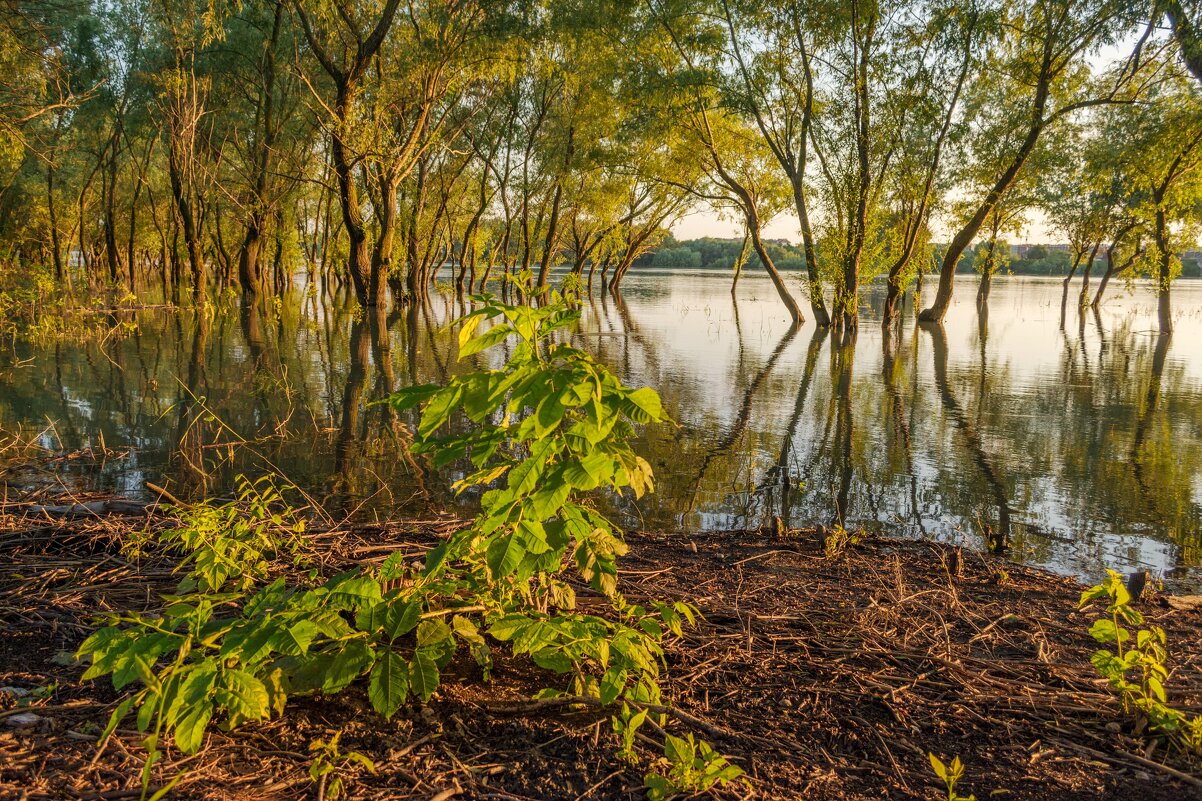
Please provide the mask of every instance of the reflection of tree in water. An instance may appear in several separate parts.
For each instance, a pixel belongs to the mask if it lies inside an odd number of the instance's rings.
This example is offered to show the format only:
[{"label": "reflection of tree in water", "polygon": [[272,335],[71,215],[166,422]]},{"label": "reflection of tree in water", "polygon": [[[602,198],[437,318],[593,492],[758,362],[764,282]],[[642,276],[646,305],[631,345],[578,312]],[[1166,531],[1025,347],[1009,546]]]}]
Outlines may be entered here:
[{"label": "reflection of tree in water", "polygon": [[[708,449],[696,474],[693,484],[694,488],[688,509],[695,508],[698,490],[707,472],[716,459],[728,455],[736,443],[744,437],[751,419],[753,404],[757,395],[782,355],[796,336],[800,326],[792,325],[780,339],[768,358],[744,391],[734,420],[716,443]],[[740,354],[744,350],[740,341]]]},{"label": "reflection of tree in water", "polygon": [[[778,458],[766,475],[760,490],[765,494],[765,504],[768,509],[779,509],[779,514],[785,526],[790,527],[794,525],[791,514],[794,489],[799,482],[791,468],[796,449],[795,436],[801,418],[806,408],[813,376],[819,352],[829,333],[829,327],[815,328],[808,346],[802,374],[791,415],[785,427]],[[774,504],[772,495],[778,488],[780,495],[779,502]]]},{"label": "reflection of tree in water", "polygon": [[853,435],[854,421],[852,405],[852,378],[856,341],[855,332],[851,331],[838,336],[832,341],[831,356],[831,382],[835,389],[834,395],[837,400],[835,458],[838,481],[833,512],[833,522],[843,526],[846,522],[854,470],[853,457]]},{"label": "reflection of tree in water", "polygon": [[[1107,328],[1098,312],[1047,343],[1049,363],[1033,379],[1006,361],[1010,317],[978,317],[958,344],[937,331],[884,330],[880,352],[861,341],[859,354],[818,331],[801,347],[792,331],[756,350],[753,304],[738,308],[749,341],[716,340],[715,355],[729,379],[720,387],[681,370],[660,295],[641,295],[635,286],[625,295],[591,299],[574,341],[634,383],[656,386],[683,427],[642,431],[638,446],[656,468],[658,493],[621,509],[628,523],[644,514],[653,525],[751,526],[776,513],[792,526],[843,516],[850,525],[877,520],[915,534],[927,529],[942,535],[983,522],[1007,528],[1028,555],[1069,565],[1095,565],[1118,547],[1144,547],[1141,538],[1173,539],[1181,562],[1198,563],[1199,512],[1194,497],[1195,465],[1202,459],[1202,397],[1178,352],[1134,330],[1130,318]],[[421,470],[403,457],[405,433],[414,416],[370,403],[411,382],[443,381],[450,371],[490,366],[500,353],[456,362],[455,333],[443,324],[467,309],[458,301],[403,308],[388,318],[357,317],[346,298],[319,293],[286,297],[281,306],[220,307],[207,320],[191,312],[139,315],[137,335],[104,344],[46,346],[33,366],[4,375],[0,422],[53,419],[66,448],[89,443],[137,446],[136,458],[102,468],[129,488],[167,473],[177,487],[224,492],[237,471],[256,476],[269,460],[300,486],[326,489],[339,507],[404,509],[420,486]],[[251,445],[228,449],[235,436],[207,419],[208,407]],[[730,315],[710,336],[730,337]],[[1027,520],[1047,522],[1035,532]]]},{"label": "reflection of tree in water", "polygon": [[975,464],[990,490],[997,509],[996,525],[998,533],[1005,537],[1010,537],[1012,513],[1008,492],[998,471],[993,458],[984,447],[977,423],[972,421],[958,401],[948,379],[948,345],[944,329],[939,325],[923,327],[931,337],[933,349],[934,379],[944,410],[960,432]]}]

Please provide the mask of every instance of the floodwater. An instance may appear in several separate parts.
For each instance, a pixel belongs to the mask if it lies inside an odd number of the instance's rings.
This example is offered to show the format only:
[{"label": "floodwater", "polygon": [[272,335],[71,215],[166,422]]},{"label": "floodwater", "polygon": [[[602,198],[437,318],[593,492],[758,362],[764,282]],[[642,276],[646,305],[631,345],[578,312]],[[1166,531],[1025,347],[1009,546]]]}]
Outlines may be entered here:
[{"label": "floodwater", "polygon": [[[890,533],[984,547],[986,529],[1007,536],[1011,558],[1092,579],[1105,569],[1149,569],[1178,589],[1202,586],[1202,282],[1175,283],[1176,331],[1171,339],[1156,335],[1155,299],[1148,287],[1112,283],[1100,312],[1077,314],[1075,286],[1063,319],[1059,280],[998,278],[985,316],[977,313],[974,281],[958,278],[957,297],[943,328],[915,327],[910,303],[897,333],[886,337],[879,324],[880,287],[867,293],[859,334],[852,342],[806,325],[794,331],[767,278],[745,274],[732,301],[729,275],[709,272],[636,272],[627,277],[623,295],[589,302],[573,343],[597,355],[630,384],[656,387],[679,427],[647,430],[637,444],[657,473],[657,492],[638,501],[618,500],[609,510],[628,527],[685,532],[758,527],[778,515],[791,527],[843,519]],[[203,322],[191,311],[144,310],[129,318],[131,332],[84,343],[20,343],[0,360],[0,430],[40,431],[43,444],[56,450],[106,447],[107,457],[63,461],[57,474],[25,472],[0,478],[12,483],[58,484],[146,497],[148,480],[184,497],[230,494],[237,475],[278,471],[336,517],[421,513],[446,502],[451,475],[429,475],[405,449],[407,419],[371,402],[414,382],[438,381],[472,364],[456,364],[449,322],[463,309],[440,296],[426,309],[377,321],[359,319],[350,304],[299,290],[259,311],[222,307]]]}]

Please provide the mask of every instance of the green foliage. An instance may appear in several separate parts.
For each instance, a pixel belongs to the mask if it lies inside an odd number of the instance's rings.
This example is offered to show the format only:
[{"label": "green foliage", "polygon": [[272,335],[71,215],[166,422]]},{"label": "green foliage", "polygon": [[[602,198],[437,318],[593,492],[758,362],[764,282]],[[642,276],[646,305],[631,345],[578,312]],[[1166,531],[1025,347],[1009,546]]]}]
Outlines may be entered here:
[{"label": "green foliage", "polygon": [[670,735],[665,736],[664,758],[658,763],[667,773],[648,773],[644,779],[649,801],[659,801],[682,794],[695,794],[704,792],[717,785],[723,786],[744,776],[743,769],[730,763],[703,741],[696,741],[691,733],[685,739]]},{"label": "green foliage", "polygon": [[137,554],[151,541],[183,556],[179,569],[187,569],[188,573],[179,586],[179,592],[218,592],[228,584],[237,589],[245,591],[268,576],[268,559],[285,554],[296,560],[299,556],[305,524],[287,504],[282,493],[290,487],[277,488],[271,475],[251,481],[243,476],[237,476],[237,500],[222,504],[207,502],[178,510],[181,525],[152,535],[134,544],[133,551]]},{"label": "green foliage", "polygon": [[1131,599],[1120,574],[1109,570],[1106,580],[1082,592],[1079,607],[1084,608],[1096,602],[1105,602],[1105,616],[1096,620],[1090,628],[1090,635],[1104,647],[1094,653],[1090,661],[1119,694],[1125,709],[1142,714],[1150,727],[1178,747],[1202,754],[1202,716],[1191,716],[1168,705],[1165,683],[1168,678],[1166,637],[1163,629],[1153,626],[1138,629],[1133,633],[1126,626],[1138,627],[1144,624],[1143,615],[1131,605]]},{"label": "green foliage", "polygon": [[[636,426],[668,420],[655,391],[628,388],[583,352],[553,341],[556,333],[579,315],[556,295],[542,308],[503,306],[489,299],[463,321],[459,354],[469,356],[513,336],[519,341],[503,368],[460,375],[445,386],[411,387],[390,399],[397,409],[422,406],[414,448],[438,465],[471,464],[457,490],[482,489],[481,511],[473,523],[430,552],[422,569],[409,567],[398,552],[377,567],[344,572],[311,586],[288,586],[282,577],[264,586],[268,555],[297,544],[304,527],[279,509],[282,497],[270,482],[244,483],[239,504],[197,507],[183,514],[184,525],[158,538],[182,553],[187,575],[160,614],[118,614],[82,644],[78,656],[91,659],[84,679],[109,676],[115,689],[138,687],[112,715],[105,737],[134,709],[150,749],[169,733],[184,754],[199,751],[211,722],[228,729],[279,715],[291,694],[338,693],[364,677],[371,706],[389,720],[409,698],[430,701],[449,662],[461,646],[472,656],[487,680],[491,666],[490,643],[505,643],[513,653],[569,680],[572,694],[623,706],[630,739],[655,706],[657,726],[664,721],[657,679],[663,661],[662,638],[693,622],[697,611],[686,602],[629,604],[617,590],[617,558],[628,551],[618,531],[588,503],[584,493],[599,489],[641,494],[652,489],[651,467],[626,442]],[[567,570],[609,599],[613,615],[578,614]],[[706,747],[698,754],[697,781],[730,775]],[[471,424],[460,434],[448,424],[463,415]]]},{"label": "green foliage", "polygon": [[318,739],[310,744],[309,751],[313,756],[310,764],[309,773],[311,780],[318,784],[318,801],[338,801],[346,796],[346,785],[360,770],[374,775],[377,771],[374,762],[364,755],[355,751],[344,752],[340,749],[339,742],[342,732],[336,732],[327,740]]},{"label": "green foliage", "polygon": [[955,789],[956,784],[960,781],[964,773],[964,767],[958,755],[954,757],[949,766],[933,753],[929,753],[928,756],[932,769],[944,784],[947,792],[947,801],[975,801],[975,795],[963,796],[957,793]]},{"label": "green foliage", "polygon": [[828,558],[836,558],[842,555],[848,547],[857,545],[861,540],[860,534],[847,531],[842,525],[837,524],[827,531],[823,541],[824,555]]}]

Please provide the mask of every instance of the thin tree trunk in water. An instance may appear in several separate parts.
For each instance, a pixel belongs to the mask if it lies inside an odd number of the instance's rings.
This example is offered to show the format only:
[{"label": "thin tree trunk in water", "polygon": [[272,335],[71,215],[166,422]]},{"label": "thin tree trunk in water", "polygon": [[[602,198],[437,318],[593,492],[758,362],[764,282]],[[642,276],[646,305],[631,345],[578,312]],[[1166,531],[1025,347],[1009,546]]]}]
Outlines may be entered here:
[{"label": "thin tree trunk in water", "polygon": [[540,263],[537,284],[539,288],[547,287],[552,257],[558,238],[558,227],[562,194],[562,185],[557,183],[554,191],[547,232],[544,243],[544,249]]},{"label": "thin tree trunk in water", "polygon": [[1070,283],[1084,257],[1084,252],[1079,252],[1074,254],[1074,258],[1069,272],[1063,281],[1062,301],[1060,327],[1062,331],[1065,327],[1068,291]]},{"label": "thin tree trunk in water", "polygon": [[992,284],[993,270],[988,268],[981,273],[978,289],[977,298],[977,304],[979,308],[987,305],[991,292]]},{"label": "thin tree trunk in water", "polygon": [[339,87],[336,109],[338,124],[332,135],[332,158],[338,186],[339,199],[344,225],[348,238],[348,270],[358,302],[365,307],[374,306],[378,299],[372,296],[371,266],[356,181],[353,161],[343,134],[352,124],[354,93],[351,87],[343,85]]},{"label": "thin tree trunk in water", "polygon": [[47,169],[47,201],[50,229],[52,251],[56,282],[62,285],[64,277],[64,271],[54,191],[55,168],[52,162]]},{"label": "thin tree trunk in water", "polygon": [[1168,241],[1167,221],[1161,197],[1156,197],[1155,235],[1158,253],[1156,278],[1158,297],[1158,313],[1159,331],[1163,334],[1171,334],[1173,330],[1170,293],[1171,271],[1171,254]]},{"label": "thin tree trunk in water", "polygon": [[733,298],[736,294],[737,285],[742,271],[749,257],[750,231],[745,229],[744,235],[739,252],[734,263],[732,281],[730,291]]},{"label": "thin tree trunk in water", "polygon": [[953,292],[955,271],[961,257],[980,229],[986,218],[1012,184],[1036,145],[1044,128],[1043,112],[1046,105],[1048,90],[1048,80],[1042,79],[1037,88],[1032,111],[1032,123],[1023,142],[1011,163],[997,180],[983,202],[973,215],[957,233],[949,244],[940,267],[938,289],[932,305],[919,314],[919,322],[942,322],[950,305]]},{"label": "thin tree trunk in water", "polygon": [[379,230],[372,258],[371,274],[372,290],[378,299],[382,299],[387,284],[393,272],[393,257],[394,243],[397,220],[397,202],[398,182],[395,177],[389,175],[380,177],[381,207],[378,211],[379,217]]},{"label": "thin tree trunk in water", "polygon": [[592,296],[594,281],[594,275],[597,265],[597,261],[594,259],[590,261],[587,280],[587,290],[589,295]]},{"label": "thin tree trunk in water", "polygon": [[426,297],[426,287],[422,274],[417,242],[418,232],[418,219],[424,207],[426,188],[426,159],[418,160],[416,175],[415,193],[408,222],[408,232],[406,237],[407,261],[406,286],[410,301],[419,305]]},{"label": "thin tree trunk in water", "polygon": [[120,270],[120,262],[116,236],[116,219],[115,206],[116,202],[117,156],[116,133],[114,133],[114,141],[111,145],[111,151],[102,180],[104,203],[104,232],[106,259],[111,283],[116,286],[119,280]]},{"label": "thin tree trunk in water", "polygon": [[1094,246],[1087,261],[1086,261],[1083,273],[1082,284],[1079,299],[1079,308],[1084,310],[1088,305],[1088,297],[1089,283],[1092,270],[1099,249],[1102,241],[1099,240]]},{"label": "thin tree trunk in water", "polygon": [[795,205],[798,211],[803,242],[803,247],[806,263],[809,299],[816,325],[821,328],[830,327],[830,315],[826,308],[822,292],[821,281],[817,265],[817,251],[810,221],[802,183],[802,176],[796,175],[792,180]]},{"label": "thin tree trunk in water", "polygon": [[193,282],[193,296],[197,299],[202,297],[205,287],[205,279],[203,265],[203,258],[194,216],[190,201],[183,183],[177,150],[175,147],[169,147],[169,175],[171,188],[179,216]]},{"label": "thin tree trunk in water", "polygon": [[803,324],[805,320],[804,316],[767,251],[761,237],[759,219],[748,214],[748,229],[750,233],[753,247],[770,277],[775,288],[791,317],[794,327]]},{"label": "thin tree trunk in water", "polygon": [[1107,251],[1107,268],[1099,283],[1098,288],[1091,305],[1096,310],[1100,304],[1108,283],[1113,275],[1127,267],[1134,260],[1135,256],[1140,250],[1138,239],[1133,255],[1123,262],[1121,266],[1116,263],[1115,251],[1123,235],[1129,228],[1121,232],[1112,242]]}]

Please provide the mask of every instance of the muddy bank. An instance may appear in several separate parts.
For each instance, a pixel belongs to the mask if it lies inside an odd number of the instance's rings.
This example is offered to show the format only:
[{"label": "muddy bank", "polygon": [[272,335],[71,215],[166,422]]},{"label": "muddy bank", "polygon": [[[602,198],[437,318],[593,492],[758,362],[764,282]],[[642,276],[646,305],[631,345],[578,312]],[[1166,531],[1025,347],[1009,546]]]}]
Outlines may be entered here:
[{"label": "muddy bank", "polygon": [[[1086,632],[1095,615],[1076,611],[1079,583],[992,557],[932,544],[866,539],[830,556],[815,531],[773,535],[744,531],[704,536],[632,534],[621,581],[628,598],[691,599],[706,616],[705,622],[668,646],[667,694],[694,722],[693,729],[747,770],[753,789],[727,789],[716,796],[780,799],[938,798],[942,791],[928,765],[927,752],[963,758],[967,771],[960,790],[979,799],[1202,798],[1202,773],[1197,762],[1150,745],[1087,660],[1096,647]],[[169,756],[151,786],[187,770],[171,797],[189,799],[289,799],[318,797],[308,774],[308,743],[342,730],[342,747],[372,757],[379,771],[352,781],[353,798],[629,799],[642,797],[642,769],[619,761],[607,715],[594,710],[524,700],[556,678],[521,661],[498,658],[491,684],[483,685],[476,666],[460,661],[429,706],[409,705],[389,724],[374,715],[360,686],[333,698],[295,699],[280,719],[227,734],[214,731],[196,757]],[[157,512],[85,496],[47,506],[8,499],[0,509],[0,687],[18,688],[0,693],[0,799],[112,799],[137,797],[144,751],[130,721],[99,754],[95,740],[117,698],[106,682],[79,682],[80,668],[67,660],[99,612],[155,608],[159,594],[175,588],[172,560],[151,556],[133,562],[120,547],[131,530],[163,524]],[[450,518],[435,518],[313,533],[314,554],[323,572],[383,559],[398,549],[416,558],[458,524]],[[1170,698],[1176,706],[1202,710],[1202,614],[1153,593],[1139,604],[1149,620],[1167,630],[1171,663]]]}]

